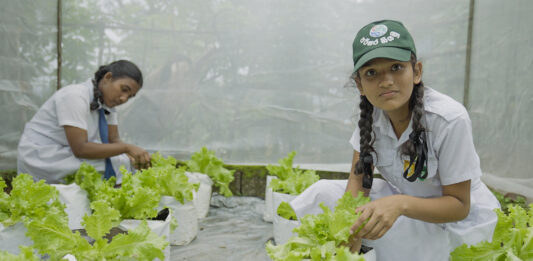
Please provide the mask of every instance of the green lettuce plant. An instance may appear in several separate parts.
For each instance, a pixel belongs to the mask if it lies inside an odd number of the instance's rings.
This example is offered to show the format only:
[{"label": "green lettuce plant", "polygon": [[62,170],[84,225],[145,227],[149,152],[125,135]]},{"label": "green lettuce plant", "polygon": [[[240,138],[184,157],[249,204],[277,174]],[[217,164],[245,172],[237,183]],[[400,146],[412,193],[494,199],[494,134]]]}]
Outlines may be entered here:
[{"label": "green lettuce plant", "polygon": [[145,219],[136,229],[129,230],[127,234],[117,234],[109,243],[105,236],[112,227],[116,226],[120,221],[120,215],[119,211],[109,206],[107,202],[101,200],[90,203],[94,213],[91,216],[85,215],[82,222],[88,235],[95,240],[93,244],[89,243],[86,238],[82,237],[78,231],[74,233],[69,229],[67,219],[54,213],[50,213],[41,219],[34,219],[27,226],[28,230],[27,234],[34,242],[34,247],[38,250],[40,254],[49,256],[51,260],[61,260],[65,255],[70,254],[74,256],[78,261],[88,260],[152,260],[155,258],[164,259],[163,249],[168,246],[168,242],[164,238],[158,236],[150,230]]},{"label": "green lettuce plant", "polygon": [[339,199],[333,212],[321,202],[320,206],[324,212],[316,215],[306,215],[300,219],[301,225],[293,230],[299,235],[290,238],[285,244],[276,246],[269,242],[267,243],[266,248],[268,255],[275,261],[287,261],[307,259],[316,260],[364,260],[363,257],[349,251],[345,246],[349,239],[350,235],[350,228],[360,215],[354,211],[357,207],[367,203],[371,200],[360,192],[357,197],[353,197],[348,191]]},{"label": "green lettuce plant", "polygon": [[61,213],[66,217],[64,210],[65,206],[58,199],[59,195],[58,191],[53,187],[47,184],[42,180],[35,182],[30,175],[21,173],[12,180],[12,189],[9,195],[3,192],[7,184],[0,178],[0,205],[0,222],[7,227],[13,225],[18,222],[27,222],[32,219],[41,218],[50,212],[57,213]]},{"label": "green lettuce plant", "polygon": [[498,221],[491,242],[484,241],[477,244],[469,246],[464,244],[456,248],[451,254],[451,260],[477,260],[481,261],[490,260],[533,260],[533,204],[529,204],[529,210],[526,210],[520,206],[516,205],[508,205],[508,215],[499,209],[494,209],[498,216]]},{"label": "green lettuce plant", "polygon": [[189,171],[194,172],[202,173],[207,175],[213,180],[214,184],[219,190],[220,194],[224,195],[225,197],[229,197],[233,195],[229,188],[229,184],[235,179],[233,175],[235,171],[224,168],[224,164],[223,161],[215,156],[215,152],[209,150],[204,146],[200,151],[196,152],[192,155],[190,160],[186,162],[187,167]]},{"label": "green lettuce plant", "polygon": [[41,259],[38,256],[34,254],[34,251],[32,247],[25,246],[21,246],[19,247],[21,251],[17,256],[6,251],[0,251],[0,260],[5,261],[37,261]]}]

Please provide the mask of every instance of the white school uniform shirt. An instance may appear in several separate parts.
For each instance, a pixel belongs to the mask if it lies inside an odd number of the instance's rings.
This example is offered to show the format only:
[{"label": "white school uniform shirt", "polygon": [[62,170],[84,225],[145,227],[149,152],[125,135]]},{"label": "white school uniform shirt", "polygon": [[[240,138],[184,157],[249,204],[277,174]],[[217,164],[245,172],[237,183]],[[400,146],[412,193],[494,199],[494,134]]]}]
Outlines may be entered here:
[{"label": "white school uniform shirt", "polygon": [[[90,104],[93,98],[93,85],[90,79],[83,83],[66,86],[54,93],[42,106],[27,124],[19,142],[17,162],[18,173],[27,173],[33,176],[37,180],[43,179],[50,183],[59,183],[63,177],[76,172],[82,162],[87,162],[102,172],[105,168],[105,160],[89,160],[76,158],[72,152],[66,137],[64,126],[72,126],[87,130],[88,142],[101,143],[99,131],[99,115],[98,110],[90,111]],[[111,158],[118,180],[118,173],[119,164],[125,164],[129,168],[127,157],[123,154]],[[102,105],[104,109],[110,112],[106,117],[108,125],[118,125],[116,110]]]},{"label": "white school uniform shirt", "polygon": [[[442,187],[471,179],[471,205],[470,212],[466,219],[461,221],[442,224],[443,228],[449,232],[451,250],[464,243],[474,244],[482,240],[490,240],[497,220],[496,215],[492,209],[501,207],[495,197],[480,179],[482,172],[480,166],[480,161],[474,146],[471,122],[467,112],[463,105],[449,97],[425,86],[424,93],[424,115],[422,121],[427,131],[428,158],[427,163],[427,176],[424,180],[418,179],[411,183],[403,177],[405,161],[409,162],[409,157],[400,153],[401,145],[407,141],[412,130],[411,123],[398,140],[387,115],[380,109],[374,107],[373,118],[373,130],[375,134],[375,141],[373,145],[376,153],[371,153],[374,161],[374,165],[385,179],[391,185],[400,193],[425,198],[438,197],[442,196]],[[357,126],[350,140],[355,151],[360,151],[360,141],[359,130]]]}]

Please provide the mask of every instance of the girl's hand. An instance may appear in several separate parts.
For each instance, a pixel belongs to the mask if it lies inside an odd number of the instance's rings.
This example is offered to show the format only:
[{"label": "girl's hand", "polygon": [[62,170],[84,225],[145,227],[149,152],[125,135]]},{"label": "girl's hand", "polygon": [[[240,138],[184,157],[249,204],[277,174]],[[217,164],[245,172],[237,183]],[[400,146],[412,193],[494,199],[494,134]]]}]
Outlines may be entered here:
[{"label": "girl's hand", "polygon": [[352,234],[349,238],[348,241],[349,242],[344,245],[349,248],[349,250],[353,253],[359,253],[362,245],[362,239],[357,237],[354,237],[356,236]]},{"label": "girl's hand", "polygon": [[127,152],[126,152],[129,157],[132,164],[136,169],[141,169],[150,167],[151,159],[151,157],[148,152],[141,148],[134,145],[128,144],[127,147]]},{"label": "girl's hand", "polygon": [[373,240],[381,238],[392,226],[396,220],[401,214],[401,202],[399,202],[400,197],[394,196],[387,196],[389,197],[384,197],[366,204],[354,210],[362,214],[359,217],[355,222],[351,228],[351,233],[355,233],[360,226],[364,224],[364,226],[358,233],[354,235],[358,240],[363,238]]}]

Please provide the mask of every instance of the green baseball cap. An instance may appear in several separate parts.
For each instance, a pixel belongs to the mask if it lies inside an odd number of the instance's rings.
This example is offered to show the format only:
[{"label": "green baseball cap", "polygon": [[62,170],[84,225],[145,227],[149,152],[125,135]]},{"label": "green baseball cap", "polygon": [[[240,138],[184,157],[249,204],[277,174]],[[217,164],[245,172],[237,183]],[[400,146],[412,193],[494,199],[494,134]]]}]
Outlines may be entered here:
[{"label": "green baseball cap", "polygon": [[367,62],[375,58],[387,58],[402,61],[409,61],[412,53],[416,55],[416,51],[414,41],[406,28],[401,22],[390,20],[380,20],[369,24],[362,28],[357,34],[352,45],[353,51],[354,71],[356,71]]}]

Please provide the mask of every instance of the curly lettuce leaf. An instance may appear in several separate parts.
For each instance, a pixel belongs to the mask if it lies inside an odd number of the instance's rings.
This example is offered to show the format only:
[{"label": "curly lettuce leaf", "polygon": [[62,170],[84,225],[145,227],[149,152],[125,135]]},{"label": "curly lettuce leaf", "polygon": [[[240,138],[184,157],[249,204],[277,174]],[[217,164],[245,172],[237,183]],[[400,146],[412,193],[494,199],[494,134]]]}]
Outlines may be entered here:
[{"label": "curly lettuce leaf", "polygon": [[174,157],[170,156],[169,155],[166,159],[160,152],[156,152],[151,155],[151,165],[153,168],[162,167],[176,167],[177,163],[177,161]]},{"label": "curly lettuce leaf", "polygon": [[185,167],[184,166],[177,168],[172,165],[168,165],[164,166],[160,165],[159,167],[153,167],[143,170],[135,175],[141,182],[140,186],[151,187],[159,191],[161,195],[171,196],[183,204],[187,201],[193,201],[193,192],[199,188],[199,183],[190,183],[185,171]]},{"label": "curly lettuce leaf", "polygon": [[163,249],[168,246],[168,241],[163,237],[158,236],[150,230],[145,219],[136,229],[128,231],[128,234],[121,234],[114,237],[110,242],[104,237],[114,225],[119,222],[119,213],[103,201],[92,202],[91,206],[94,210],[91,216],[84,216],[82,224],[84,225],[87,232],[95,241],[92,245],[78,232],[73,233],[68,227],[68,222],[62,217],[57,214],[49,214],[45,218],[38,220],[34,220],[28,224],[28,235],[34,242],[34,247],[38,250],[40,254],[50,256],[51,260],[61,260],[65,255],[70,254],[80,261],[85,260],[111,260],[128,258],[138,260],[152,260],[156,258],[164,259]]},{"label": "curly lettuce leaf", "polygon": [[284,180],[278,179],[274,179],[270,181],[270,186],[274,192],[276,192],[294,195],[298,195],[320,179],[315,170],[305,170],[305,171],[298,169],[294,169],[288,177]]},{"label": "curly lettuce leaf", "polygon": [[518,205],[510,205],[508,209],[509,215],[498,209],[494,209],[499,218],[491,242],[484,241],[474,245],[468,245],[464,244],[456,248],[450,255],[452,261],[457,260],[529,260],[533,259],[533,226],[533,213],[531,209],[533,205],[530,203],[528,212]]},{"label": "curly lettuce leaf", "polygon": [[214,184],[219,190],[220,194],[228,197],[233,195],[229,188],[229,184],[234,180],[234,170],[229,170],[224,167],[223,161],[216,157],[214,151],[209,151],[206,147],[202,147],[200,151],[196,152],[191,156],[191,160],[187,161],[186,164],[190,172],[194,172],[203,173],[209,176],[213,180]]},{"label": "curly lettuce leaf", "polygon": [[[49,211],[59,212],[63,212],[65,206],[58,201],[59,192],[55,188],[47,184],[42,180],[35,182],[30,175],[21,173],[14,178],[12,182],[12,188],[10,196],[3,192],[0,193],[0,221],[6,226],[10,226],[18,222],[22,222],[36,218],[40,218]],[[5,187],[5,184],[2,180],[0,187]]]},{"label": "curly lettuce leaf", "polygon": [[287,157],[280,159],[278,162],[279,165],[272,165],[270,164],[266,166],[267,169],[270,175],[277,176],[278,178],[279,179],[284,180],[290,176],[292,175],[293,167],[293,160],[296,154],[296,152],[295,151],[291,151],[287,156]]},{"label": "curly lettuce leaf", "polygon": [[266,247],[267,252],[274,261],[300,260],[304,259],[319,260],[365,260],[357,254],[353,254],[342,245],[347,242],[350,235],[349,230],[351,226],[359,216],[354,210],[358,207],[369,202],[369,198],[364,196],[361,191],[356,199],[347,191],[338,201],[334,212],[329,209],[329,208],[322,204],[320,206],[324,212],[316,215],[306,215],[300,219],[301,225],[293,230],[298,236],[291,237],[285,244],[276,246],[269,243]]},{"label": "curly lettuce leaf", "polygon": [[23,246],[18,247],[21,249],[20,253],[17,255],[12,254],[6,251],[0,251],[0,260],[5,261],[37,261],[41,259],[36,255],[35,255],[32,247],[24,246]]},{"label": "curly lettuce leaf", "polygon": [[87,233],[91,238],[96,239],[100,239],[104,237],[113,227],[117,226],[120,222],[120,214],[118,210],[111,208],[107,202],[103,201],[96,201],[91,203],[91,209],[93,209],[93,214],[89,216],[85,215],[83,218],[82,225],[84,226]]},{"label": "curly lettuce leaf", "polygon": [[163,237],[158,236],[150,230],[146,220],[143,220],[137,228],[128,231],[128,234],[120,234],[114,237],[111,243],[102,248],[102,252],[106,253],[106,258],[109,258],[119,256],[133,257],[139,260],[153,260],[157,258],[164,261],[164,254],[162,250],[168,246],[168,241]]}]

